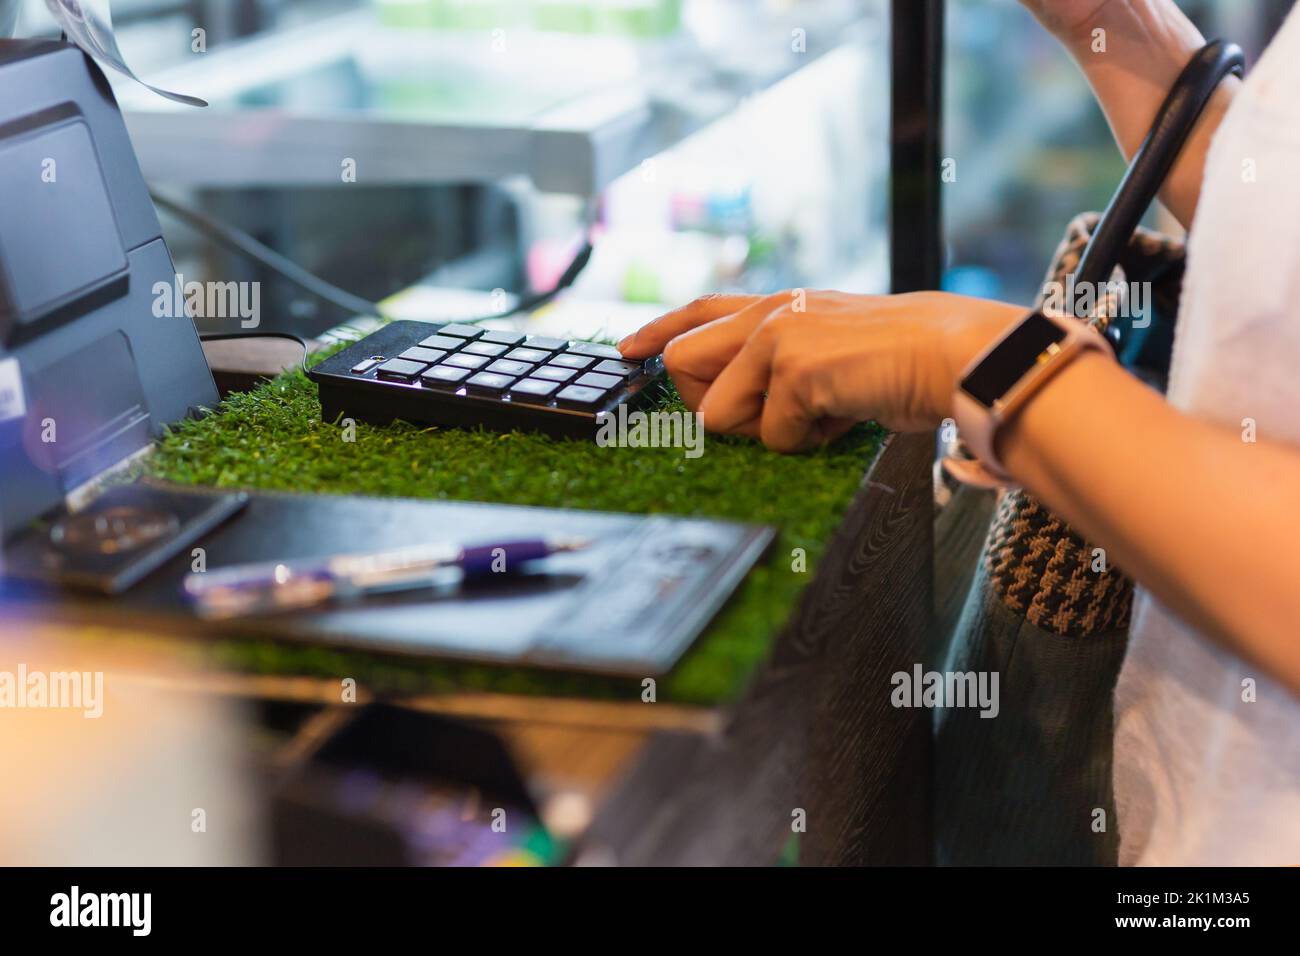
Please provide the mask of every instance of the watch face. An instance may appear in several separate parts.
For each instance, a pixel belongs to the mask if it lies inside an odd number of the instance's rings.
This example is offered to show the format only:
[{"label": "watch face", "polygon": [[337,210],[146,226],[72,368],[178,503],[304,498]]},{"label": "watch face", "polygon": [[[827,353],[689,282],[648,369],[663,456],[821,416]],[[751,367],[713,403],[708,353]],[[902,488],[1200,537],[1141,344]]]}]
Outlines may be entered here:
[{"label": "watch face", "polygon": [[1058,325],[1040,314],[1033,313],[1003,339],[986,358],[961,381],[961,388],[986,407],[991,407],[1031,370],[1044,351],[1065,339],[1068,333]]}]

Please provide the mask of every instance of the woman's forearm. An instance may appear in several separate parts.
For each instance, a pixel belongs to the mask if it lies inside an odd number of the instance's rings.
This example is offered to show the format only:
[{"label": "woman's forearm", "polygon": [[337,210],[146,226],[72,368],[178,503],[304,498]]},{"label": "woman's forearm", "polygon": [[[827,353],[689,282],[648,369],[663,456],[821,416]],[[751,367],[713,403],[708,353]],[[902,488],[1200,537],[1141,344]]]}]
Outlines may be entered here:
[{"label": "woman's forearm", "polygon": [[[1172,0],[1109,0],[1082,21],[1058,30],[1057,34],[1085,74],[1104,111],[1116,140],[1126,158],[1131,159],[1149,130],[1158,108],[1184,66],[1206,41]],[[1194,217],[1210,141],[1239,86],[1237,78],[1229,77],[1214,95],[1160,193],[1163,203],[1186,228]]]},{"label": "woman's forearm", "polygon": [[1111,361],[1089,353],[1061,372],[1005,430],[999,441],[999,455],[1024,486],[1106,552],[1107,561],[1123,569],[1180,616],[1272,674],[1300,696],[1300,449],[1264,437],[1248,442],[1242,432],[1183,415]]}]

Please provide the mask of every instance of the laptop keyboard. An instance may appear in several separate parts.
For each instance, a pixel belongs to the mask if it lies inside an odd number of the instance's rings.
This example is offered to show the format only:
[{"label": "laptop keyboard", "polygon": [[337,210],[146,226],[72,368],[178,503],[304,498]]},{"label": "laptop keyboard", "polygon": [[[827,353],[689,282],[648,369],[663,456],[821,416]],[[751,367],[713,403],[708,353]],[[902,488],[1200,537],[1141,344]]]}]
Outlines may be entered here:
[{"label": "laptop keyboard", "polygon": [[620,404],[643,404],[645,388],[664,377],[661,359],[629,363],[613,346],[455,324],[438,327],[422,322],[392,322],[313,368],[309,374],[320,385],[323,410],[330,419],[339,414],[371,421],[404,420],[419,423],[505,430],[521,428],[577,437],[594,436],[600,416],[616,410]]}]

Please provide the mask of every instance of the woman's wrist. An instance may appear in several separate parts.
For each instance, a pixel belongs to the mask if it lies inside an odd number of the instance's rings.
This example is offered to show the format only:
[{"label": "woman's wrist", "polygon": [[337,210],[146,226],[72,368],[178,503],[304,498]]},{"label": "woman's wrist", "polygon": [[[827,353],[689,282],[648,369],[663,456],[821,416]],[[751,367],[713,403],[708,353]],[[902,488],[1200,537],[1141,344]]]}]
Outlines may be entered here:
[{"label": "woman's wrist", "polygon": [[942,333],[943,370],[937,396],[938,419],[953,417],[953,397],[967,368],[984,351],[1007,332],[1022,321],[1031,310],[1024,307],[995,301],[952,297],[955,301],[952,320]]},{"label": "woman's wrist", "polygon": [[1092,14],[1077,22],[1050,31],[1087,73],[1093,67],[1115,66],[1124,67],[1140,63],[1143,71],[1173,81],[1195,51],[1204,44],[1204,38],[1173,0],[1108,0]]},{"label": "woman's wrist", "polygon": [[1069,50],[1082,39],[1086,39],[1107,8],[1119,3],[1123,6],[1124,0],[1094,0],[1090,9],[1079,0],[1078,4],[1054,2],[1054,0],[1021,0],[1022,5],[1027,7],[1041,26]]},{"label": "woman's wrist", "polygon": [[1062,440],[1069,442],[1069,425],[1078,410],[1086,406],[1089,395],[1097,394],[1097,384],[1114,373],[1116,362],[1104,355],[1092,350],[1081,354],[1055,376],[997,433],[994,452],[1019,482],[1032,489],[1042,488],[1053,470],[1053,452]]}]

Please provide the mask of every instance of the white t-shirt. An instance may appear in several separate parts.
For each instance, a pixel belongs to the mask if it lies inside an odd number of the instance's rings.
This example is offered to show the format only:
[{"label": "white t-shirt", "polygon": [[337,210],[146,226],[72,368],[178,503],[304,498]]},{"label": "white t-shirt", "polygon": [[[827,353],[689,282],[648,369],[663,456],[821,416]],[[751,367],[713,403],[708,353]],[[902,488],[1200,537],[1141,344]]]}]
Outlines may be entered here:
[{"label": "white t-shirt", "polygon": [[[1115,693],[1116,728],[1114,777],[1123,864],[1212,865],[1300,865],[1300,699],[1264,673],[1185,625],[1150,595],[1138,591],[1128,650]],[[1246,430],[1252,420],[1259,439],[1300,445],[1300,9],[1297,5],[1240,90],[1212,141],[1197,211],[1188,243],[1188,266],[1176,334],[1168,400],[1187,414]],[[1295,640],[1300,645],[1300,621],[1296,621]]]}]

